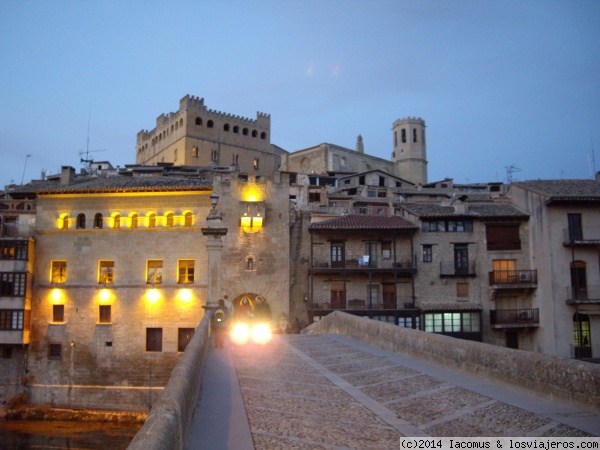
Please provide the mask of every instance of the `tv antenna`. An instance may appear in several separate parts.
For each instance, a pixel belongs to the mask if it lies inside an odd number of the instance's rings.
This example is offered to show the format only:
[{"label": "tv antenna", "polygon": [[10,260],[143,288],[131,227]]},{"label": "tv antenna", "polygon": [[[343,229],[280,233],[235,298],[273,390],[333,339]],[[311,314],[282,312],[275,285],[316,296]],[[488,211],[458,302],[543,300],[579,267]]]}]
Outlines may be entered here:
[{"label": "tv antenna", "polygon": [[[86,142],[86,150],[79,152],[80,159],[80,163],[86,163],[86,169],[89,173],[90,164],[94,162],[93,159],[89,159],[89,154],[92,153],[107,151],[105,149],[95,150],[89,150],[90,123],[91,115],[91,106],[88,115],[87,139]],[[85,158],[82,157],[85,153]]]},{"label": "tv antenna", "polygon": [[505,167],[507,174],[507,184],[511,184],[513,180],[513,174],[516,172],[518,172],[522,169],[520,169],[513,163],[512,165]]}]

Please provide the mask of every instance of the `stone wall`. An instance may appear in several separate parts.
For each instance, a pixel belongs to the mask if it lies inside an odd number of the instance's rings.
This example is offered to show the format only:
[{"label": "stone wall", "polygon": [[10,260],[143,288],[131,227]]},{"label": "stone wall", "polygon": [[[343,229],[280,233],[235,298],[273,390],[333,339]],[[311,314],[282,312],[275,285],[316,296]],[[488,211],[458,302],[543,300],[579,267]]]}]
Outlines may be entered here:
[{"label": "stone wall", "polygon": [[173,370],[171,377],[159,402],[154,405],[146,421],[129,446],[130,450],[156,450],[182,449],[184,445],[200,390],[205,357],[209,341],[209,325],[212,314],[206,314],[197,329],[183,356]]},{"label": "stone wall", "polygon": [[509,349],[482,343],[457,339],[410,329],[402,328],[389,324],[351,315],[338,311],[327,316],[304,330],[305,333],[334,334],[342,334],[365,342],[383,349],[424,359],[502,383],[508,384],[516,388],[529,390],[548,399],[571,402],[597,409],[600,404],[600,365],[574,360],[560,358],[527,351]]}]

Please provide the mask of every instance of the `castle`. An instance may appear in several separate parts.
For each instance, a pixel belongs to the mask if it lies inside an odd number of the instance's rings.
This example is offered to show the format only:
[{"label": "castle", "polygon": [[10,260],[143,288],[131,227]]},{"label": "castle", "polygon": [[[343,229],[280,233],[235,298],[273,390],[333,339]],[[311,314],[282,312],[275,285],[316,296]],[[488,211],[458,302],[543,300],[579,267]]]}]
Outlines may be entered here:
[{"label": "castle", "polygon": [[368,156],[359,135],[355,150],[327,143],[290,153],[270,143],[270,116],[259,113],[255,121],[206,109],[203,99],[185,96],[178,112],[159,116],[154,130],[137,133],[136,164],[100,173],[79,173],[65,165],[59,174],[10,190],[1,201],[0,326],[2,401],[25,388],[33,402],[96,408],[147,409],[156,399],[206,309],[222,298],[233,311],[243,302],[265,302],[271,306],[273,329],[286,332],[294,322],[309,323],[337,310],[424,331],[571,358],[600,357],[600,305],[597,212],[600,201],[600,180],[556,180],[524,182],[456,184],[450,179],[428,182],[424,120],[408,117],[393,122],[391,160]]}]

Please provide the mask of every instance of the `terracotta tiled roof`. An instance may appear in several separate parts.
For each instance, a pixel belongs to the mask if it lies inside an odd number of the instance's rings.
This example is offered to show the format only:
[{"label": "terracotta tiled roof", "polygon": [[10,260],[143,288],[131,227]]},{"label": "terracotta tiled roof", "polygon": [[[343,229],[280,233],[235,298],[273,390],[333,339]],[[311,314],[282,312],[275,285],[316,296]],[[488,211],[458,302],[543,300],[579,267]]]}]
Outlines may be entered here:
[{"label": "terracotta tiled roof", "polygon": [[66,185],[61,185],[59,180],[37,182],[33,182],[18,189],[19,192],[32,192],[37,194],[68,193],[91,193],[114,192],[130,192],[188,190],[210,190],[213,182],[196,178],[174,177],[130,177],[114,176],[112,177],[105,177],[89,178],[73,182]]},{"label": "terracotta tiled roof", "polygon": [[414,224],[400,217],[394,216],[364,215],[349,215],[316,223],[309,225],[309,230],[416,230],[417,228]]},{"label": "terracotta tiled roof", "polygon": [[507,217],[512,218],[527,219],[529,216],[511,204],[486,202],[477,204],[468,203],[467,212],[456,212],[453,206],[446,206],[427,204],[418,204],[404,203],[400,205],[411,213],[423,219],[430,218],[502,218]]},{"label": "terracotta tiled roof", "polygon": [[443,303],[427,302],[421,302],[416,305],[424,311],[481,311],[482,307],[480,304],[469,302]]},{"label": "terracotta tiled roof", "polygon": [[594,180],[588,179],[580,179],[578,180],[535,180],[519,182],[514,182],[514,186],[527,190],[549,197],[548,202],[565,201],[591,201],[595,202],[600,201],[600,183]]}]

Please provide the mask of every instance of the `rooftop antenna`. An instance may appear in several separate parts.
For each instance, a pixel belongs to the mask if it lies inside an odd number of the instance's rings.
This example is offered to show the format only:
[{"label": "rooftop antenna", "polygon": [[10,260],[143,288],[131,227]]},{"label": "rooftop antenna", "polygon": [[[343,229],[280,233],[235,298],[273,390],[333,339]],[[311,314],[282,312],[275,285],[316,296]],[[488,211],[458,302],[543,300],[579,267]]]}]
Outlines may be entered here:
[{"label": "rooftop antenna", "polygon": [[27,164],[27,160],[32,156],[31,154],[27,154],[25,160],[23,172],[21,181],[21,185],[23,185],[24,178],[26,166]]},{"label": "rooftop antenna", "polygon": [[517,168],[515,164],[513,163],[512,165],[505,167],[507,174],[507,184],[511,184],[513,180],[513,173],[518,172],[522,169]]},{"label": "rooftop antenna", "polygon": [[[101,152],[106,151],[105,149],[97,150],[89,150],[89,139],[90,131],[91,109],[91,105],[88,114],[88,122],[87,133],[86,148],[85,152],[81,151],[79,153],[80,159],[80,163],[86,163],[85,169],[89,172],[90,165],[94,160],[89,158],[89,153]],[[85,154],[85,158],[81,157]]]},{"label": "rooftop antenna", "polygon": [[591,158],[589,154],[588,156],[588,160],[590,165],[590,170],[592,171],[591,176],[592,179],[596,178],[595,177],[596,171],[595,156],[594,143],[591,128],[590,130],[591,150]]}]

